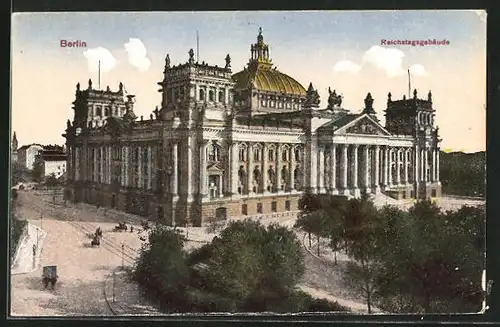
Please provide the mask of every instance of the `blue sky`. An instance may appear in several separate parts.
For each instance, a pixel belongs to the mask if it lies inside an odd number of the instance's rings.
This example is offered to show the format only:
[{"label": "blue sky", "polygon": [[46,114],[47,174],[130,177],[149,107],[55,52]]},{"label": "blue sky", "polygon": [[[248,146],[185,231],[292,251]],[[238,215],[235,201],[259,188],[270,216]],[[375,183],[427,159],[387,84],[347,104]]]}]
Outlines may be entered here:
[{"label": "blue sky", "polygon": [[[61,135],[66,119],[72,116],[71,105],[75,84],[79,82],[85,85],[89,77],[98,80],[83,52],[100,47],[109,51],[117,63],[102,75],[103,84],[117,85],[122,80],[129,92],[137,94],[138,114],[148,115],[160,101],[156,83],[161,79],[165,54],[169,53],[173,65],[187,61],[189,48],[196,48],[196,30],[200,37],[200,61],[223,65],[226,54],[231,54],[233,71],[240,71],[248,61],[250,44],[255,42],[259,26],[263,28],[265,42],[269,44],[271,58],[280,70],[295,78],[305,86],[311,82],[318,88],[324,105],[328,85],[344,94],[344,104],[355,112],[361,110],[366,92],[371,92],[375,99],[375,106],[382,116],[387,92],[391,91],[396,99],[407,93],[407,78],[401,74],[390,75],[384,64],[393,69],[416,67],[413,83],[423,97],[432,88],[437,112],[437,122],[443,135],[443,147],[469,151],[485,150],[484,108],[486,89],[485,51],[486,43],[486,31],[485,18],[473,11],[413,11],[319,12],[236,12],[118,13],[84,13],[14,14],[12,27],[13,79],[13,126],[22,144],[34,142],[47,143],[63,143]],[[139,39],[145,49],[150,64],[147,69],[139,70],[130,63],[130,53],[126,52],[124,46],[131,38]],[[450,40],[449,46],[381,46],[380,39],[424,39]],[[59,46],[61,39],[86,41],[88,48],[63,48]],[[47,120],[48,130],[43,130],[33,123],[24,120],[28,116]],[[338,71],[335,64],[349,61],[356,70]],[[27,83],[38,90],[37,97],[26,96]],[[465,143],[457,139],[457,125],[467,134]],[[460,119],[453,117],[457,112],[461,112]]]}]

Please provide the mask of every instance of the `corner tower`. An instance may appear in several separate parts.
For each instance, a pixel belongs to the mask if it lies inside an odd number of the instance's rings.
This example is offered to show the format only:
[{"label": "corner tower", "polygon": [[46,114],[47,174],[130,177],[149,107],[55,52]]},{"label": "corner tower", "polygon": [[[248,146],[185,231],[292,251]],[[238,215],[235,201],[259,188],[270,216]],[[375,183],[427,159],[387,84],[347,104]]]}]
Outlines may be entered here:
[{"label": "corner tower", "polygon": [[123,118],[127,112],[133,111],[133,95],[127,95],[128,101],[124,101],[125,93],[123,84],[121,82],[119,85],[118,91],[113,91],[108,87],[104,90],[99,90],[93,89],[92,80],[89,79],[87,89],[82,90],[79,83],[76,85],[75,100],[73,104],[74,115],[73,126],[82,128],[87,127],[90,125],[95,126],[103,123],[104,120],[111,117]]},{"label": "corner tower", "polygon": [[413,93],[413,98],[409,99],[403,98],[402,100],[392,101],[390,92],[388,95],[386,114],[386,129],[392,134],[399,136],[409,136],[414,138],[414,144],[412,158],[414,168],[412,172],[415,196],[418,198],[428,198],[441,196],[441,186],[439,172],[439,155],[440,147],[439,128],[434,124],[435,120],[435,109],[433,108],[432,95],[430,90],[426,99],[419,99],[416,88]]}]

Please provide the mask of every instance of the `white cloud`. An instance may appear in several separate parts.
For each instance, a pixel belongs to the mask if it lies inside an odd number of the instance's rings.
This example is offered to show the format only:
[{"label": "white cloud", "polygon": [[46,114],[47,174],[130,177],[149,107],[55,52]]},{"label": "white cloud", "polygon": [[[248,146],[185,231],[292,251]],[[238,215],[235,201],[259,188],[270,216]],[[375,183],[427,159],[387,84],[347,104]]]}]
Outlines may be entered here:
[{"label": "white cloud", "polygon": [[482,22],[486,22],[487,16],[487,12],[484,10],[474,10],[474,11],[478,16]]},{"label": "white cloud", "polygon": [[414,75],[419,76],[423,76],[428,75],[427,71],[425,69],[422,65],[418,64],[413,64],[409,69],[411,74]]},{"label": "white cloud", "polygon": [[[347,72],[355,74],[367,65],[369,65],[385,72],[388,77],[393,77],[406,74],[408,68],[403,68],[403,60],[405,56],[404,52],[398,49],[390,48],[386,48],[379,46],[373,46],[364,53],[361,64],[357,64],[349,60],[338,61],[334,66],[334,72]],[[428,74],[423,65],[415,64],[410,67],[410,71],[414,74],[420,76],[428,75]]]},{"label": "white cloud", "polygon": [[386,48],[378,46],[373,46],[364,54],[363,59],[363,65],[367,63],[372,65],[377,68],[383,70],[390,77],[392,77],[403,74],[405,71],[402,67],[402,62],[405,55],[402,50],[396,49]]},{"label": "white cloud", "polygon": [[147,56],[147,51],[145,46],[141,40],[136,38],[129,38],[129,42],[124,45],[125,49],[128,54],[129,63],[133,66],[139,69],[139,71],[144,72],[148,70],[151,64],[151,60]]},{"label": "white cloud", "polygon": [[105,48],[101,47],[86,50],[83,54],[87,60],[89,72],[93,73],[98,71],[99,62],[100,60],[100,68],[102,72],[109,72],[116,64],[116,60],[109,50]]},{"label": "white cloud", "polygon": [[361,68],[361,66],[351,61],[347,60],[342,60],[344,61],[337,62],[334,66],[333,68],[335,72],[344,72],[357,73]]}]

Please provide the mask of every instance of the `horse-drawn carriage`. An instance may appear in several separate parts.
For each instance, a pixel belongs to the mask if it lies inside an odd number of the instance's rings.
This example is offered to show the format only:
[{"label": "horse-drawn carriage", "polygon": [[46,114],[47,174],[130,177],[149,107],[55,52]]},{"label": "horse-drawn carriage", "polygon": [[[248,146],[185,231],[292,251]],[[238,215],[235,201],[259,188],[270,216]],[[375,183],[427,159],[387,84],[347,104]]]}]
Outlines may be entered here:
[{"label": "horse-drawn carriage", "polygon": [[100,245],[100,243],[101,237],[97,236],[99,235],[94,235],[94,236],[91,242],[91,247],[97,246],[98,248]]},{"label": "horse-drawn carriage", "polygon": [[114,227],[114,231],[127,231],[128,229],[128,228],[125,222],[121,223],[118,223],[118,225]]},{"label": "horse-drawn carriage", "polygon": [[57,274],[57,266],[44,266],[43,269],[42,279],[44,287],[45,288],[47,288],[50,282],[50,284],[52,289],[54,289],[58,277]]}]

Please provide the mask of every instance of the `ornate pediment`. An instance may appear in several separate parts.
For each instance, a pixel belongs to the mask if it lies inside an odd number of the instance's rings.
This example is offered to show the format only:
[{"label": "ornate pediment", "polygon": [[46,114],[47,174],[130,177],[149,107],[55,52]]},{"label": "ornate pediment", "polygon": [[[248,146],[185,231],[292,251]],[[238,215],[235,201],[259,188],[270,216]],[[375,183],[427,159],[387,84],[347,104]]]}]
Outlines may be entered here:
[{"label": "ornate pediment", "polygon": [[212,163],[214,164],[210,164],[207,168],[208,173],[215,174],[221,174],[225,171],[220,163]]},{"label": "ornate pediment", "polygon": [[369,118],[368,116],[362,116],[357,119],[346,125],[338,130],[335,134],[354,134],[369,135],[388,136],[391,134],[382,126],[374,120]]}]

